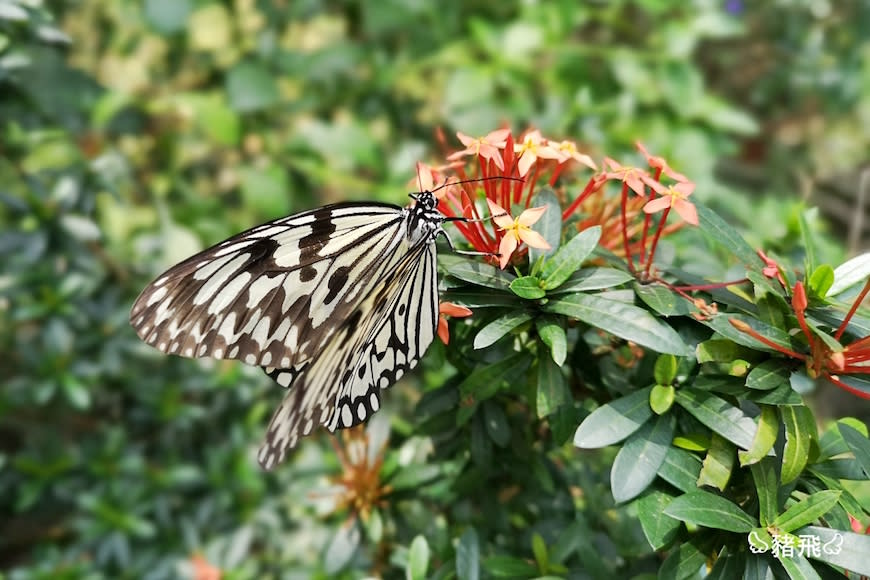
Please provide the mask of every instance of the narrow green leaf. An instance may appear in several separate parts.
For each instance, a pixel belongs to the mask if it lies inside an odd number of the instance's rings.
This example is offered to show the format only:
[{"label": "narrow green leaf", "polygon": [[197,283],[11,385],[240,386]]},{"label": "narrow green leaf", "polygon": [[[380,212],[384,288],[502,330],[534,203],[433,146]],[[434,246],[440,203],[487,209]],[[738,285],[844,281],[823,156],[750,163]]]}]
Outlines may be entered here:
[{"label": "narrow green leaf", "polygon": [[406,568],[406,580],[425,580],[429,564],[430,554],[430,550],[425,537],[421,535],[417,535],[412,541],[409,549],[408,562]]},{"label": "narrow green leaf", "polygon": [[543,418],[553,413],[562,405],[571,400],[571,395],[560,367],[549,357],[543,357],[538,360],[537,402],[536,406],[538,418]]},{"label": "narrow green leaf", "polygon": [[516,278],[516,277],[493,266],[479,261],[463,260],[449,267],[447,271],[449,275],[464,281],[481,286],[507,291],[510,289],[510,285]]},{"label": "narrow green leaf", "polygon": [[634,289],[635,293],[646,305],[659,314],[663,316],[685,316],[691,314],[695,309],[693,305],[688,301],[662,285],[656,284],[645,284],[634,283]]},{"label": "narrow green leaf", "polygon": [[821,544],[821,550],[819,554],[811,554],[813,558],[864,576],[870,576],[870,560],[867,556],[870,552],[870,536],[856,533],[815,526],[808,526],[795,531],[796,536],[817,536]]},{"label": "narrow green leaf", "polygon": [[766,456],[771,450],[776,440],[779,428],[778,416],[775,407],[768,405],[761,405],[761,414],[759,418],[758,427],[749,450],[747,451],[739,451],[738,455],[741,467],[756,463]]},{"label": "narrow green leaf", "polygon": [[696,490],[675,498],[665,510],[665,514],[691,524],[729,531],[737,533],[747,533],[758,526],[758,522],[737,505],[727,499],[703,490]]},{"label": "narrow green leaf", "polygon": [[833,508],[837,503],[842,493],[838,490],[826,490],[809,495],[790,507],[784,512],[774,519],[773,525],[784,532],[789,532],[814,522]]},{"label": "narrow green leaf", "polygon": [[850,447],[846,443],[840,431],[840,426],[846,424],[858,431],[859,435],[865,438],[867,437],[867,426],[862,422],[857,419],[850,417],[840,419],[824,432],[820,438],[819,444],[821,457],[827,458],[850,451]]},{"label": "narrow green leaf", "polygon": [[736,229],[725,221],[715,212],[708,208],[693,197],[692,201],[696,207],[699,219],[699,230],[711,236],[725,249],[731,252],[746,268],[760,271],[764,264],[753,249]]},{"label": "narrow green leaf", "polygon": [[527,363],[528,354],[524,353],[515,353],[492,364],[477,368],[457,386],[462,395],[473,395],[480,400],[488,398],[495,394],[499,389],[503,378],[509,376],[515,376],[516,371]]},{"label": "narrow green leaf", "polygon": [[474,338],[473,349],[480,349],[485,348],[493,344],[516,328],[532,319],[532,315],[527,312],[521,310],[507,313],[489,323],[480,330]]},{"label": "narrow green leaf", "polygon": [[778,498],[779,482],[776,469],[777,467],[775,457],[766,457],[760,461],[751,465],[750,469],[754,482],[759,503],[760,518],[762,526],[768,526],[776,518],[779,509]]},{"label": "narrow green leaf", "polygon": [[456,571],[458,580],[479,580],[480,576],[480,552],[478,535],[474,527],[468,527],[460,538],[456,548]]},{"label": "narrow green leaf", "polygon": [[601,226],[594,226],[581,232],[564,245],[560,247],[558,251],[544,263],[541,273],[541,277],[543,281],[543,286],[546,290],[557,288],[579,269],[583,262],[593,251],[601,236]]},{"label": "narrow green leaf", "polygon": [[483,417],[485,424],[487,433],[496,445],[503,448],[509,444],[511,436],[510,426],[506,416],[501,406],[490,400],[483,402]]},{"label": "narrow green leaf", "polygon": [[484,562],[484,568],[495,577],[500,578],[531,578],[538,575],[537,567],[525,560],[508,556],[498,555],[487,558]]},{"label": "narrow green leaf", "polygon": [[665,549],[677,536],[681,525],[680,521],[664,514],[664,510],[674,498],[669,494],[656,490],[652,490],[637,501],[637,511],[642,530],[651,547],[655,550]]},{"label": "narrow green leaf", "polygon": [[781,385],[773,390],[769,391],[752,390],[748,392],[744,392],[744,396],[748,399],[760,405],[795,406],[800,406],[804,405],[803,399],[794,389],[791,383],[791,376],[789,382],[790,383]]},{"label": "narrow green leaf", "polygon": [[702,465],[701,460],[694,454],[679,448],[671,447],[668,451],[664,461],[659,470],[659,476],[667,482],[683,492],[688,492],[697,489],[697,483]]},{"label": "narrow green leaf", "polygon": [[861,467],[867,477],[870,477],[870,442],[867,437],[857,430],[845,423],[839,423],[839,430],[843,439],[853,453],[856,461]]},{"label": "narrow green leaf", "polygon": [[549,567],[549,560],[546,543],[543,538],[539,533],[535,532],[532,536],[532,551],[538,566],[539,572],[545,575]]},{"label": "narrow green leaf", "polygon": [[711,439],[711,445],[704,460],[702,469],[699,477],[698,484],[715,487],[721,491],[724,491],[732,473],[735,455],[735,449],[733,445],[722,437],[714,433]]},{"label": "narrow green leaf", "polygon": [[757,427],[752,419],[744,414],[740,409],[731,405],[721,398],[706,392],[693,389],[679,389],[676,394],[676,402],[697,419],[712,430],[743,449],[750,449]]},{"label": "narrow green leaf", "polygon": [[630,436],[617,455],[612,466],[610,480],[612,493],[616,502],[624,502],[634,498],[644,491],[655,478],[666,456],[673,436],[675,421],[672,415],[656,416]]},{"label": "narrow green leaf", "polygon": [[809,279],[808,288],[811,296],[815,296],[819,298],[825,298],[827,293],[833,285],[834,279],[834,272],[832,267],[826,264],[822,264],[814,270]]},{"label": "narrow green leaf", "polygon": [[696,578],[698,573],[707,562],[707,554],[698,548],[693,541],[689,541],[680,545],[676,550],[672,550],[666,559],[662,564],[658,571],[658,578],[678,580],[684,580],[690,578]]},{"label": "narrow green leaf", "polygon": [[538,333],[541,339],[550,350],[553,361],[560,366],[564,363],[567,355],[567,338],[562,318],[546,314],[535,318],[535,325]]},{"label": "narrow green leaf", "polygon": [[549,294],[554,295],[562,293],[586,292],[594,290],[598,290],[612,288],[634,279],[632,275],[624,271],[615,268],[595,267],[586,267],[576,272],[564,283],[557,288],[549,291]]},{"label": "narrow green leaf", "polygon": [[529,263],[534,264],[541,258],[553,255],[559,248],[561,240],[562,228],[561,210],[559,200],[551,189],[540,189],[533,198],[530,207],[548,207],[537,222],[531,228],[542,235],[549,245],[550,249],[541,249],[532,247],[528,247]]},{"label": "narrow green leaf", "polygon": [[828,291],[828,296],[835,296],[860,283],[865,283],[870,277],[870,252],[866,252],[849,260],[837,267],[834,271],[834,282]]},{"label": "narrow green leaf", "polygon": [[781,557],[777,559],[783,567],[791,580],[821,580],[821,576],[816,571],[804,556],[795,551],[793,557]]},{"label": "narrow green leaf", "polygon": [[510,285],[510,290],[520,298],[532,300],[542,298],[547,294],[541,285],[541,281],[537,277],[531,276],[525,276],[515,279]]},{"label": "narrow green leaf", "polygon": [[791,483],[801,474],[809,459],[811,441],[817,438],[816,426],[813,414],[806,406],[784,406],[779,408],[781,419],[785,426],[785,443],[783,453],[783,461],[781,473],[781,480],[783,484]]},{"label": "narrow green leaf", "polygon": [[705,580],[729,580],[742,577],[746,564],[747,554],[745,550],[735,550],[726,545],[720,552],[709,574]]},{"label": "narrow green leaf", "polygon": [[814,228],[810,225],[810,221],[816,219],[818,211],[817,208],[808,208],[798,213],[798,220],[800,232],[802,240],[802,247],[804,251],[805,271],[810,272],[815,271],[817,267],[816,248],[816,243],[814,239]]},{"label": "narrow green leaf", "polygon": [[572,294],[564,297],[553,299],[543,306],[544,310],[572,317],[593,326],[657,352],[685,356],[691,353],[674,329],[648,312],[635,306],[586,294]]},{"label": "narrow green leaf", "polygon": [[653,414],[649,404],[650,387],[640,390],[602,406],[591,413],[578,427],[574,437],[574,445],[580,448],[594,449],[604,447],[621,441],[639,429]]},{"label": "narrow green leaf", "polygon": [[764,344],[747,334],[740,331],[731,325],[728,319],[737,319],[747,324],[759,334],[780,347],[792,350],[789,334],[781,329],[764,323],[757,319],[739,314],[728,313],[714,316],[702,322],[726,338],[740,345],[756,350],[775,352],[777,350]]},{"label": "narrow green leaf", "polygon": [[767,391],[775,389],[785,384],[789,384],[789,379],[790,373],[788,367],[784,365],[782,359],[775,359],[762,362],[750,371],[746,379],[746,387],[753,389]]},{"label": "narrow green leaf", "polygon": [[441,300],[451,302],[458,305],[467,307],[473,310],[481,308],[490,308],[494,307],[503,309],[522,308],[525,306],[521,299],[512,294],[497,292],[481,292],[477,290],[457,289],[451,289],[441,294]]}]

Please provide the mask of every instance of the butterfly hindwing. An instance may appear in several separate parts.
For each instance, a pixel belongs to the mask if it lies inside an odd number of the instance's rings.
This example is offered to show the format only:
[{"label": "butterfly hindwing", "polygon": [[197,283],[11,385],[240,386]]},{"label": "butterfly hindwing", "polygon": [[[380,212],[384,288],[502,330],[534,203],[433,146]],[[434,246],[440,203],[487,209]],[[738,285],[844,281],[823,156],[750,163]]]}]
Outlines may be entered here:
[{"label": "butterfly hindwing", "polygon": [[359,320],[349,319],[352,324],[345,324],[312,364],[295,382],[270,422],[265,441],[258,456],[260,463],[268,469],[280,462],[291,448],[295,447],[301,437],[310,433],[315,426],[322,425],[333,431],[354,426],[366,420],[380,408],[380,391],[390,386],[414,366],[433,340],[438,320],[438,303],[434,245],[424,244],[410,252],[363,304],[368,313]]}]

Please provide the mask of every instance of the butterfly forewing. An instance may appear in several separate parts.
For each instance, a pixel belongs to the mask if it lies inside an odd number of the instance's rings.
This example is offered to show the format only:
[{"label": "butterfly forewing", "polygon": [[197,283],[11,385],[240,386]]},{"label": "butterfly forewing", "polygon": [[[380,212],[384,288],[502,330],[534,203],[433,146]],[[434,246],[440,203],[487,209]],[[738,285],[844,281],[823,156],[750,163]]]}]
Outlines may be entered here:
[{"label": "butterfly forewing", "polygon": [[302,364],[313,357],[353,308],[360,296],[388,265],[382,257],[393,253],[404,237],[402,210],[395,205],[348,205],[326,207],[268,223],[238,235],[190,258],[172,268],[145,289],[132,307],[131,321],[140,338],[164,352],[190,357],[209,357],[241,360],[247,364],[288,368]]},{"label": "butterfly forewing", "polygon": [[279,463],[300,438],[322,424],[332,431],[359,424],[380,408],[380,390],[388,387],[416,364],[434,338],[438,317],[435,239],[445,218],[435,209],[436,201],[431,192],[422,192],[412,209],[383,204],[338,204],[276,220],[239,234],[174,266],[143,291],[131,310],[131,323],[144,341],[167,353],[191,357],[228,358],[263,367],[266,373],[289,391],[273,417],[258,459],[268,469]]}]

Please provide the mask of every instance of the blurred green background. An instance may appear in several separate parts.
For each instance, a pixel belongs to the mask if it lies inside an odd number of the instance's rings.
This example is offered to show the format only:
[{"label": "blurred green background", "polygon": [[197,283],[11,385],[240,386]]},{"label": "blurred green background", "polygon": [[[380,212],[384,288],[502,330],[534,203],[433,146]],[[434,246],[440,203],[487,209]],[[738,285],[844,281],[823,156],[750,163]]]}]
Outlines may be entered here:
[{"label": "blurred green background", "polygon": [[[349,551],[341,527],[345,514],[325,515],[318,499],[327,485],[322,476],[338,468],[327,438],[312,439],[290,465],[264,475],[253,456],[279,391],[260,373],[235,363],[197,362],[162,355],[140,343],[127,323],[128,308],[139,290],[163,269],[212,243],[268,219],[329,202],[371,199],[404,203],[416,161],[436,161],[457,144],[455,130],[479,136],[505,123],[518,131],[532,125],[551,137],[571,138],[598,161],[604,155],[630,160],[636,139],[700,184],[696,194],[745,228],[750,244],[787,255],[795,253],[796,217],[806,202],[822,208],[817,224],[831,262],[870,246],[870,219],[863,222],[870,137],[870,5],[861,0],[693,1],[447,1],[199,0],[81,1],[0,0],[0,530],[0,569],[11,578],[161,578],[204,574],[203,560],[223,569],[230,578],[331,576],[352,557],[349,568],[396,575],[408,552]],[[424,472],[411,414],[418,382],[410,378],[392,392],[393,448],[404,452],[403,469]],[[407,524],[393,536],[410,538],[440,521],[419,498],[401,505]],[[426,385],[444,380],[436,351],[421,378]]]}]

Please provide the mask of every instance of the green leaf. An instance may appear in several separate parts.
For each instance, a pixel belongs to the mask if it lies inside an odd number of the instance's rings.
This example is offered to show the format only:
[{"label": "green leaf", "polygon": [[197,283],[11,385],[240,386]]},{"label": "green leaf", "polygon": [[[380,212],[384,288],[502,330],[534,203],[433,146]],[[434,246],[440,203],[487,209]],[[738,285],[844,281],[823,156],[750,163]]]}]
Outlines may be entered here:
[{"label": "green leaf", "polygon": [[870,252],[866,252],[849,260],[837,267],[834,271],[834,282],[827,292],[829,297],[835,296],[860,283],[865,283],[870,277]]},{"label": "green leaf", "polygon": [[837,503],[842,493],[838,490],[825,490],[810,495],[791,506],[784,512],[775,518],[772,525],[784,532],[791,532],[796,529],[812,523],[832,509]]},{"label": "green leaf", "polygon": [[701,460],[694,454],[682,449],[671,447],[668,451],[659,471],[659,476],[670,484],[684,492],[688,492],[697,489],[697,483],[702,465]]},{"label": "green leaf", "polygon": [[473,349],[480,349],[485,348],[493,344],[516,328],[532,319],[532,315],[527,312],[521,310],[507,313],[489,323],[480,330],[474,338]]},{"label": "green leaf", "polygon": [[717,339],[712,339],[699,343],[696,349],[697,363],[718,362],[730,362],[737,359],[746,359],[752,351],[729,340]]},{"label": "green leaf", "polygon": [[425,580],[429,564],[430,554],[430,550],[425,537],[421,535],[417,535],[412,541],[409,549],[408,562],[406,568],[406,580]]},{"label": "green leaf", "polygon": [[503,448],[509,444],[511,436],[511,430],[507,419],[501,406],[489,400],[483,403],[483,417],[487,433],[496,445]]},{"label": "green leaf", "polygon": [[585,292],[603,289],[612,288],[634,279],[632,275],[624,271],[613,268],[595,267],[586,267],[578,271],[574,274],[564,283],[557,288],[549,291],[549,294],[554,295],[564,293]]},{"label": "green leaf", "polygon": [[545,574],[549,567],[549,560],[546,543],[543,538],[539,533],[536,532],[532,534],[532,550],[540,572],[541,574]]},{"label": "green leaf", "polygon": [[571,400],[571,395],[560,367],[549,357],[541,357],[538,362],[538,374],[536,403],[537,415],[541,419],[553,413],[562,405]]},{"label": "green leaf", "polygon": [[737,505],[729,500],[715,494],[701,490],[695,490],[674,499],[665,510],[665,514],[691,524],[738,533],[747,533],[758,526],[758,522],[751,516],[746,513]]},{"label": "green leaf", "polygon": [[839,430],[843,439],[853,453],[856,461],[861,467],[867,477],[870,477],[870,442],[867,437],[857,430],[845,423],[839,423]]},{"label": "green leaf", "polygon": [[827,293],[834,283],[834,270],[828,264],[822,264],[814,270],[808,281],[809,291],[811,296],[815,296],[821,298],[825,298]]},{"label": "green leaf", "polygon": [[637,505],[637,514],[644,534],[651,547],[657,551],[667,547],[676,537],[682,524],[677,520],[664,514],[664,509],[674,500],[673,496],[657,490],[653,490],[638,500]]},{"label": "green leaf", "polygon": [[676,377],[678,367],[676,357],[669,354],[662,354],[657,357],[654,367],[654,377],[658,385],[671,385]]},{"label": "green leaf", "polygon": [[550,250],[528,247],[529,263],[534,264],[541,258],[554,254],[560,246],[562,229],[561,210],[559,200],[551,189],[541,189],[534,195],[530,207],[548,207],[537,222],[531,228],[541,234],[550,246]]},{"label": "green leaf", "polygon": [[812,554],[813,558],[864,576],[870,576],[870,560],[867,556],[870,552],[870,536],[815,526],[809,526],[798,530],[794,533],[799,536],[806,535],[819,537],[822,547],[820,555]]},{"label": "green leaf", "polygon": [[246,113],[260,110],[270,107],[278,102],[279,95],[274,75],[259,63],[252,61],[242,61],[237,64],[227,73],[226,88],[231,106],[238,112]]},{"label": "green leaf", "polygon": [[327,574],[334,575],[345,567],[351,560],[359,545],[361,535],[358,527],[354,521],[349,524],[345,524],[340,527],[330,541],[326,550],[324,558],[324,569]]},{"label": "green leaf", "polygon": [[675,421],[672,415],[656,416],[630,436],[620,450],[615,459],[611,471],[611,491],[616,502],[624,502],[634,498],[644,491],[655,478],[664,460],[673,437]]},{"label": "green leaf", "polygon": [[744,393],[746,398],[758,404],[783,406],[781,405],[795,405],[799,406],[804,404],[802,397],[795,391],[791,384],[794,372],[788,384],[784,384],[771,391],[764,391],[754,390]]},{"label": "green leaf", "polygon": [[675,388],[670,385],[655,385],[651,390],[649,402],[651,409],[658,415],[662,415],[668,412],[672,406],[675,399]]},{"label": "green leaf", "polygon": [[676,549],[671,552],[658,570],[658,578],[664,579],[683,580],[690,578],[696,578],[698,573],[707,562],[707,554],[699,549],[692,541],[682,544]]},{"label": "green leaf", "polygon": [[694,389],[678,389],[676,396],[676,402],[697,419],[712,430],[743,449],[750,449],[757,427],[752,419],[744,414],[740,409],[731,405],[724,400],[712,394]]},{"label": "green leaf", "polygon": [[758,427],[751,446],[748,451],[739,451],[738,455],[741,467],[756,463],[769,454],[776,440],[779,428],[778,416],[775,407],[768,405],[761,405],[761,414],[759,418]]},{"label": "green leaf", "polygon": [[543,288],[547,290],[559,287],[580,268],[583,262],[593,251],[601,236],[601,226],[594,226],[579,233],[567,243],[560,247],[558,251],[544,263],[541,274]]},{"label": "green leaf", "polygon": [[844,424],[848,425],[857,431],[861,437],[867,438],[867,426],[862,422],[857,419],[850,417],[840,419],[824,432],[820,439],[820,457],[830,457],[850,451],[850,447],[846,443],[840,431],[840,426]]},{"label": "green leaf", "polygon": [[516,277],[493,266],[482,262],[478,262],[467,260],[463,260],[446,269],[449,275],[469,283],[490,288],[507,291],[510,289],[510,285],[516,278]]},{"label": "green leaf", "polygon": [[796,551],[792,557],[781,557],[777,559],[785,570],[791,580],[822,580],[821,577],[805,557]]},{"label": "green leaf", "polygon": [[519,297],[530,300],[540,299],[546,295],[545,291],[541,286],[541,282],[537,277],[529,276],[526,276],[515,279],[510,285],[510,290]]},{"label": "green leaf", "polygon": [[702,485],[715,487],[721,491],[725,491],[733,469],[735,451],[734,446],[723,438],[714,433],[711,439],[711,445],[704,460],[701,472],[698,481],[699,486]]},{"label": "green leaf", "polygon": [[751,465],[750,469],[755,485],[759,506],[761,525],[767,527],[776,517],[779,509],[778,498],[779,482],[777,474],[776,458],[772,457],[765,457],[760,461]]},{"label": "green leaf", "polygon": [[457,413],[457,425],[464,424],[473,414],[478,403],[495,395],[502,386],[503,380],[507,377],[515,378],[528,363],[528,353],[520,352],[511,355],[497,362],[476,369],[457,386],[462,398],[467,399]]},{"label": "green leaf", "polygon": [[574,318],[619,337],[628,340],[657,352],[674,354],[680,356],[687,356],[691,353],[673,328],[651,315],[647,311],[625,303],[585,294],[575,294],[551,300],[543,306],[545,311],[561,314]]},{"label": "green leaf", "polygon": [[745,550],[735,550],[726,545],[719,554],[709,574],[705,580],[729,580],[742,577],[746,564],[747,555]]},{"label": "green leaf", "polygon": [[728,319],[737,319],[747,324],[759,334],[780,347],[791,350],[792,347],[788,333],[781,329],[764,323],[757,319],[739,314],[727,313],[713,317],[703,322],[708,326],[716,331],[724,337],[740,345],[756,350],[771,352],[777,352],[775,349],[760,342],[748,334],[740,331],[729,323]]},{"label": "green leaf", "polygon": [[637,296],[648,306],[662,316],[683,316],[691,314],[695,309],[691,303],[678,295],[664,286],[657,284],[645,284],[634,283],[634,290]]},{"label": "green leaf", "polygon": [[535,565],[521,559],[508,556],[497,555],[487,558],[484,563],[484,567],[489,573],[498,578],[511,578],[515,577],[526,578],[530,578],[538,576],[538,571]]},{"label": "green leaf", "polygon": [[564,364],[567,354],[567,338],[562,318],[551,315],[543,315],[535,318],[535,324],[538,334],[543,342],[550,350],[553,361],[560,366]]},{"label": "green leaf", "polygon": [[591,413],[578,427],[574,437],[574,445],[580,448],[594,449],[604,447],[621,441],[639,429],[653,414],[649,404],[650,387],[640,390],[602,406]]},{"label": "green leaf", "polygon": [[784,366],[782,358],[764,361],[750,371],[746,379],[746,387],[753,389],[767,391],[775,389],[783,385],[790,385],[789,377],[790,373],[788,368]]},{"label": "green leaf", "polygon": [[754,250],[737,230],[725,221],[716,213],[708,208],[693,197],[692,201],[696,207],[699,218],[699,230],[709,235],[725,249],[730,252],[748,269],[759,271],[764,265]]},{"label": "green leaf", "polygon": [[480,552],[478,535],[474,527],[468,527],[460,538],[456,548],[456,571],[458,580],[479,580],[480,576]]},{"label": "green leaf", "polygon": [[817,433],[815,420],[811,410],[803,406],[784,406],[779,408],[781,419],[785,426],[785,443],[783,453],[783,461],[781,473],[781,483],[786,484],[792,482],[801,474],[809,459],[811,441],[817,438]]}]

